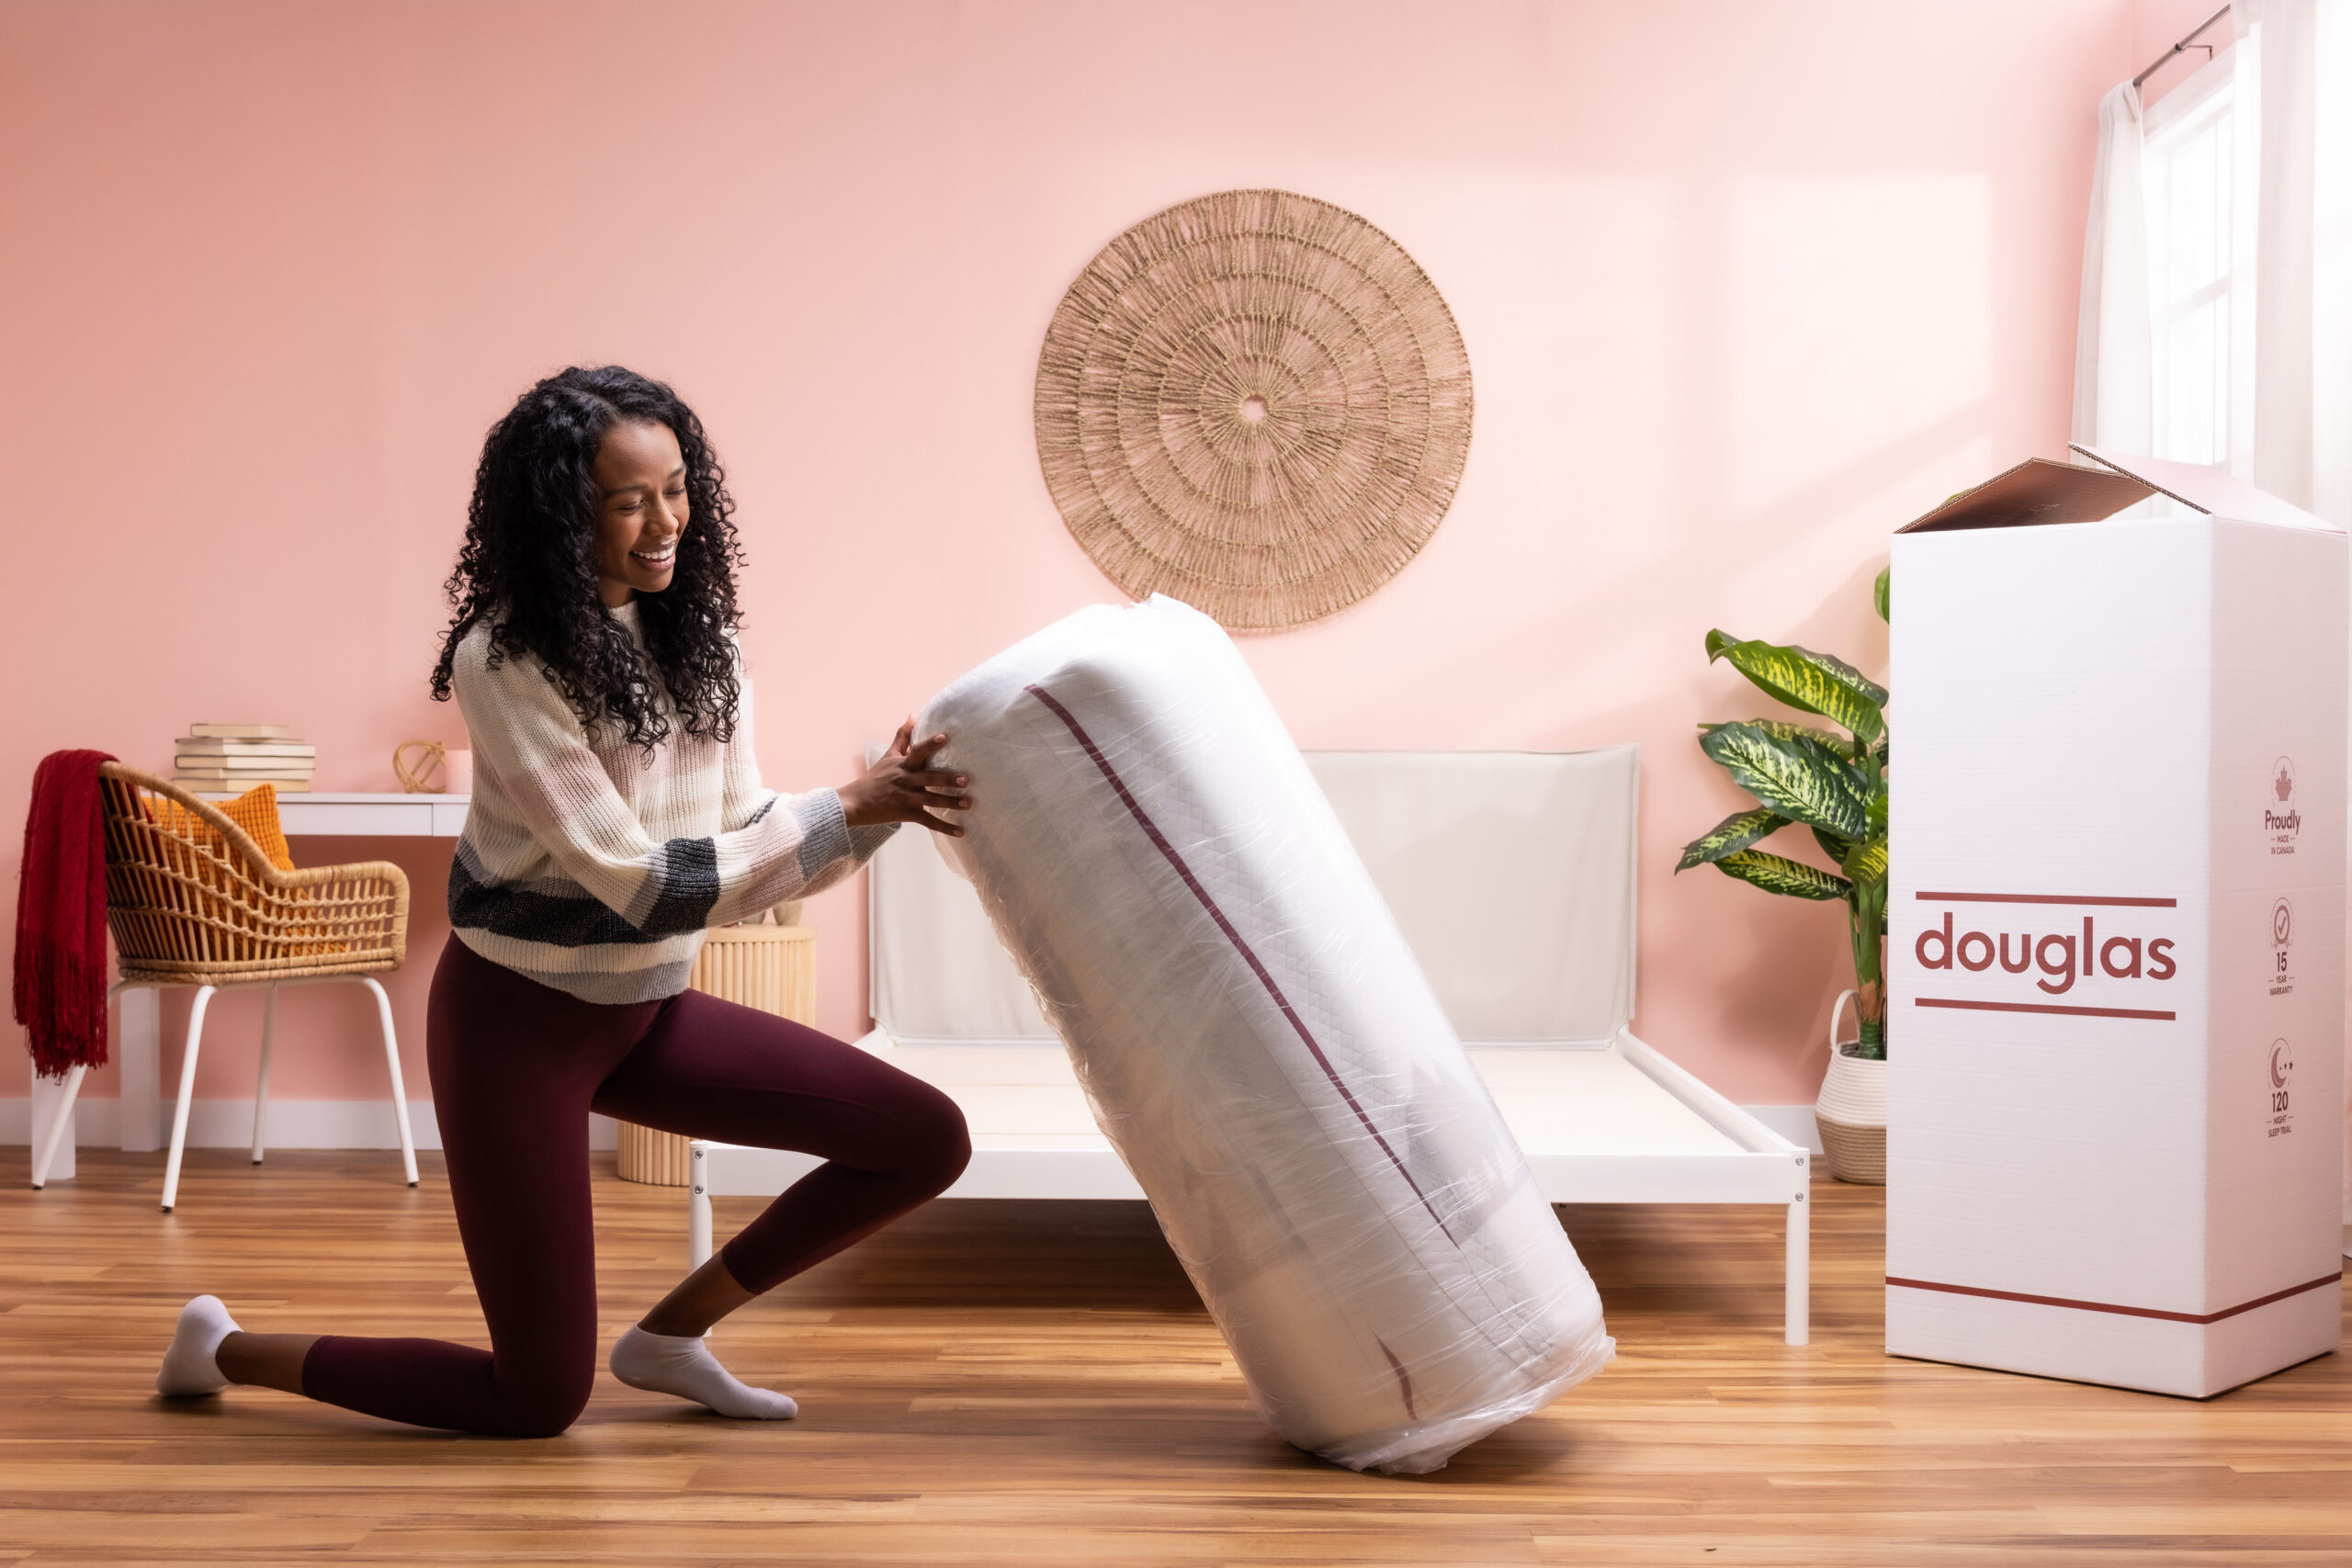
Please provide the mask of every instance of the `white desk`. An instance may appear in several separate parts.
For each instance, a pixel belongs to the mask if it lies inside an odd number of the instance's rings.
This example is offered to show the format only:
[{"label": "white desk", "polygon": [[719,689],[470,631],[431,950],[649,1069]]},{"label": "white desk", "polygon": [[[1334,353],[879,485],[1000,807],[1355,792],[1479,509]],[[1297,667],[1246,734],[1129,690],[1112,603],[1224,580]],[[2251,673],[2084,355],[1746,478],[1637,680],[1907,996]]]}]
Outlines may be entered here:
[{"label": "white desk", "polygon": [[[462,830],[469,801],[469,795],[351,792],[279,792],[277,798],[282,827],[289,838],[312,836],[457,838]],[[217,801],[232,798],[229,794],[206,793],[201,798]]]},{"label": "white desk", "polygon": [[[281,824],[288,837],[415,837],[455,840],[462,830],[470,797],[467,795],[356,792],[280,792],[278,798]],[[124,1151],[151,1152],[164,1147],[165,1134],[161,1078],[160,991],[142,987],[126,991],[119,1001],[119,1058],[120,1063],[119,1143]],[[32,1098],[33,1127],[46,1126],[52,1097],[62,1089],[35,1076]],[[61,1146],[51,1176],[73,1175],[71,1137]],[[206,793],[201,797],[216,801],[232,798],[230,794]]]}]

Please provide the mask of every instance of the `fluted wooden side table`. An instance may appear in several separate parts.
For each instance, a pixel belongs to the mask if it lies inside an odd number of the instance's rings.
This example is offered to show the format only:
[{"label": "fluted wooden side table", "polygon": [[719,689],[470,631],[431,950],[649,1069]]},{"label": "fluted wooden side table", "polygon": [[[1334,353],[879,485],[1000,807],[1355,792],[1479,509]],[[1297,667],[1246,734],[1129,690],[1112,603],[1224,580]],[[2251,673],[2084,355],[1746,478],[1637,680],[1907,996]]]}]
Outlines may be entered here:
[{"label": "fluted wooden side table", "polygon": [[[812,1026],[815,1015],[815,927],[797,924],[750,924],[709,931],[688,983],[695,989]],[[618,1174],[622,1179],[648,1184],[682,1187],[689,1184],[689,1138],[623,1122],[619,1123]]]}]

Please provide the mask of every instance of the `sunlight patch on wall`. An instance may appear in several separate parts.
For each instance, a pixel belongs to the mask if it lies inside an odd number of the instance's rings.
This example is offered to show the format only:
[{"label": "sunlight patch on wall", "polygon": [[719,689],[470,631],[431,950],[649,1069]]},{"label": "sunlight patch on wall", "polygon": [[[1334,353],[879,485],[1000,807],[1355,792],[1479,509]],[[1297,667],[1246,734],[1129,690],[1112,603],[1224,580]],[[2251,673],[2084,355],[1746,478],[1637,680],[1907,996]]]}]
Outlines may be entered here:
[{"label": "sunlight patch on wall", "polygon": [[1982,175],[1758,177],[1739,181],[1729,203],[1726,324],[1728,500],[1740,510],[1770,505],[1813,486],[1834,485],[1842,472],[1988,400],[1992,377],[1991,193]]}]

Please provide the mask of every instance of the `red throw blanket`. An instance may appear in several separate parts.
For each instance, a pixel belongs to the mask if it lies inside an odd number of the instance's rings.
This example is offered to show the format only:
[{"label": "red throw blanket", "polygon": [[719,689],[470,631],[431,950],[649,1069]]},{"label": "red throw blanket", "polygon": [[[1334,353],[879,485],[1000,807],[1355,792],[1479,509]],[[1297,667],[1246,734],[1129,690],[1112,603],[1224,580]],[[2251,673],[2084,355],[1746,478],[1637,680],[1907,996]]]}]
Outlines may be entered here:
[{"label": "red throw blanket", "polygon": [[96,750],[61,750],[45,757],[37,768],[26,828],[17,909],[14,977],[14,1017],[28,1031],[28,1047],[38,1073],[61,1079],[75,1066],[103,1066],[107,1059],[105,844],[97,767],[114,758]]}]

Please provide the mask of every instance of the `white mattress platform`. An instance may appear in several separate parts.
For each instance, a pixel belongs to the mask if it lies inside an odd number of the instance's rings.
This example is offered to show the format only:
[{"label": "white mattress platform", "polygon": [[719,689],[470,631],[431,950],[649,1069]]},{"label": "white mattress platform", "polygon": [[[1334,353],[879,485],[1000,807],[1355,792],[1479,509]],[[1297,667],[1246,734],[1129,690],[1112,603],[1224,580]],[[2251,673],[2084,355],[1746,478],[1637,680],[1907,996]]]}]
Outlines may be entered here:
[{"label": "white mattress platform", "polygon": [[[1309,762],[1460,1032],[1550,1203],[1770,1203],[1787,1210],[1784,1307],[1787,1343],[1808,1340],[1808,1155],[1629,1032],[1634,978],[1633,862],[1637,752],[1628,747],[1585,753],[1309,753]],[[913,829],[877,855],[869,897],[875,1031],[856,1043],[954,1097],[970,1123],[975,1156],[947,1197],[1034,1200],[1140,1200],[1143,1194],[1093,1121],[1067,1055],[1044,1023],[970,890]],[[819,1163],[807,1155],[696,1141],[689,1192],[690,1253],[697,1264],[711,1253],[711,1197],[776,1194]]]}]

